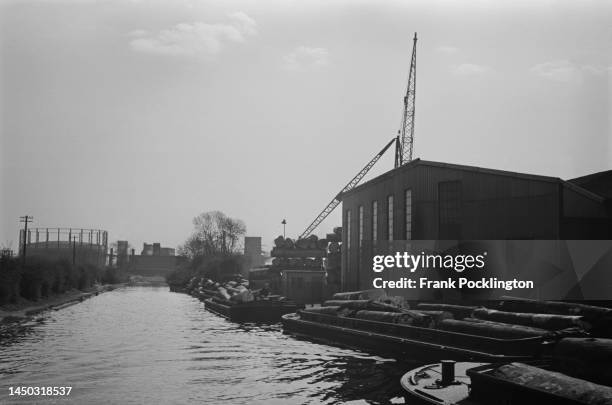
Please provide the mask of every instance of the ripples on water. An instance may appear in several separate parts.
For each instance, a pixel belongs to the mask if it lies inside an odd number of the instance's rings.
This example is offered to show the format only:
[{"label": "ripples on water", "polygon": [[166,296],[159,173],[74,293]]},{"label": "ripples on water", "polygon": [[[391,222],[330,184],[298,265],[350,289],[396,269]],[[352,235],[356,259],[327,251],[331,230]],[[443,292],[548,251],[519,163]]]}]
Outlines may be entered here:
[{"label": "ripples on water", "polygon": [[[205,311],[201,302],[187,295],[169,292],[167,288],[134,287],[115,290],[59,311],[45,313],[43,323],[33,323],[14,338],[0,342],[0,402],[31,403],[156,403],[169,404],[192,403],[272,404],[341,403],[403,403],[399,381],[402,374],[415,366],[358,352],[310,342],[282,334],[280,325],[236,324]],[[8,386],[74,386],[70,398],[17,398],[8,396]]]}]

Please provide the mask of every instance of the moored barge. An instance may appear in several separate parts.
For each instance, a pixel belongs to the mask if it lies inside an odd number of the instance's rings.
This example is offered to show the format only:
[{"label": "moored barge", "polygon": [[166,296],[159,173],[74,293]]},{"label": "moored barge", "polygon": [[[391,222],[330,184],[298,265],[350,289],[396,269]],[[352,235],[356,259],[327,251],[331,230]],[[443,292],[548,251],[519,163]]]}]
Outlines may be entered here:
[{"label": "moored barge", "polygon": [[[393,357],[427,359],[449,358],[455,360],[494,362],[523,361],[538,359],[551,354],[560,340],[565,338],[608,337],[611,329],[612,309],[572,303],[544,302],[504,297],[504,301],[488,302],[473,306],[436,303],[410,303],[383,295],[378,291],[359,291],[335,294],[333,299],[324,302],[321,307],[314,307],[283,316],[282,321],[285,332],[325,342],[364,350]],[[505,309],[512,309],[517,312],[509,312]],[[486,308],[483,304],[497,309]]]},{"label": "moored barge", "polygon": [[254,301],[234,303],[230,301],[224,302],[221,300],[212,297],[203,300],[206,310],[235,322],[279,322],[283,315],[297,311],[300,307],[295,302],[288,300],[276,300],[262,299]]},{"label": "moored barge", "polygon": [[521,338],[505,339],[454,332],[432,328],[323,314],[302,310],[282,316],[283,330],[288,333],[311,339],[368,351],[397,358],[424,359],[452,358],[456,360],[475,360],[489,362],[512,361],[533,359],[542,356],[556,340],[547,335]]}]

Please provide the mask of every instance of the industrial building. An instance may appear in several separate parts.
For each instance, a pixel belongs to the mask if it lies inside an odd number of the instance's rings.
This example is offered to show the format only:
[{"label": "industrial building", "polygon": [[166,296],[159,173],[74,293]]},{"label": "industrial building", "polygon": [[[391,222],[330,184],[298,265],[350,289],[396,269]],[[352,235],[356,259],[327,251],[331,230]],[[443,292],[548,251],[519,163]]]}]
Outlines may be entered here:
[{"label": "industrial building", "polygon": [[132,249],[132,254],[129,260],[128,270],[130,274],[145,276],[165,276],[174,270],[175,270],[177,257],[175,255],[175,249],[162,247],[160,243],[154,243],[150,244],[144,243],[143,248],[140,255],[134,255],[134,249]]},{"label": "industrial building", "polygon": [[571,180],[468,166],[415,159],[342,194],[343,216],[342,290],[351,290],[372,287],[364,284],[371,278],[372,267],[366,268],[370,256],[375,253],[376,247],[384,245],[387,250],[399,241],[420,240],[597,240],[612,239],[612,171],[603,172]]},{"label": "industrial building", "polygon": [[149,244],[147,243],[143,243],[143,248],[141,252],[141,256],[175,256],[175,249],[173,248],[161,247],[161,243],[153,243]]},{"label": "industrial building", "polygon": [[248,276],[249,269],[256,268],[263,266],[265,262],[265,257],[262,253],[262,237],[254,237],[244,236],[244,256],[243,271],[243,275]]}]

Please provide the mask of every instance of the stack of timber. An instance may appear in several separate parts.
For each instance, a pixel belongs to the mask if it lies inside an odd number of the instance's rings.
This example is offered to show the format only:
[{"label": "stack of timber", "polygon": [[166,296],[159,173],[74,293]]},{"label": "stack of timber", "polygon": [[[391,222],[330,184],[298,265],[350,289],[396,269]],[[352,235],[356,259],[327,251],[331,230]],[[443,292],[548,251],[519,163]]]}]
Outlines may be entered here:
[{"label": "stack of timber", "polygon": [[[297,239],[286,238],[281,235],[274,240],[274,246],[271,252],[272,260],[269,273],[276,271],[278,276],[274,283],[277,287],[277,292],[281,292],[301,302],[307,300],[303,294],[295,292],[290,287],[289,274],[285,280],[282,276],[286,270],[312,272],[312,274],[305,276],[307,280],[317,280],[317,285],[321,285],[321,289],[306,295],[317,302],[323,297],[327,297],[332,293],[338,291],[340,287],[341,250],[341,240],[342,228],[335,228],[333,233],[327,234],[326,238],[319,239],[316,235],[311,235],[305,238]],[[298,274],[294,277],[303,277]]]},{"label": "stack of timber", "polygon": [[298,268],[300,267],[306,267],[312,263],[296,260],[283,262],[281,259],[302,259],[315,258],[319,259],[318,264],[320,268],[322,263],[322,259],[325,255],[328,241],[325,239],[319,239],[316,235],[312,235],[307,238],[295,240],[281,236],[277,237],[274,241],[275,245],[271,252],[271,256],[275,258],[276,262],[273,259],[273,265],[290,266]]},{"label": "stack of timber", "polygon": [[301,308],[294,302],[278,295],[271,295],[269,291],[265,289],[253,290],[249,289],[249,282],[240,275],[236,275],[230,280],[220,283],[206,278],[192,279],[188,285],[188,293],[204,302],[205,309],[216,314],[237,322],[278,322],[282,315],[293,312]]},{"label": "stack of timber", "polygon": [[449,325],[458,322],[471,325],[475,322],[457,319],[450,310],[470,317],[477,307],[472,308],[457,306],[452,307],[418,306],[412,310],[406,303],[400,304],[384,295],[372,298],[367,290],[336,294],[319,308],[309,308],[281,317],[285,332],[308,337],[313,339],[371,351],[379,354],[402,358],[430,358],[451,357],[457,359],[476,359],[484,361],[523,360],[536,358],[542,355],[552,339],[548,330],[531,328],[521,333],[517,330],[525,327],[514,328],[485,321],[476,328],[460,331]]},{"label": "stack of timber", "polygon": [[570,328],[580,328],[586,330],[591,330],[591,325],[582,316],[572,315],[540,314],[542,313],[521,313],[500,311],[492,309],[482,308],[478,308],[473,311],[473,316],[478,319],[494,321],[498,322],[518,325],[522,325],[530,327],[536,327],[548,330],[558,330]]},{"label": "stack of timber", "polygon": [[542,329],[502,323],[478,320],[474,318],[467,318],[464,320],[446,319],[439,323],[438,327],[442,330],[452,331],[469,334],[488,336],[504,339],[509,338],[520,338],[545,336],[549,331]]},{"label": "stack of timber", "polygon": [[333,233],[327,234],[326,238],[320,239],[315,235],[311,235],[305,238],[296,240],[279,236],[274,241],[275,245],[271,251],[272,261],[272,266],[288,269],[314,269],[321,270],[325,265],[325,269],[333,269],[340,268],[341,228],[335,228]]},{"label": "stack of timber", "polygon": [[500,310],[521,313],[537,313],[562,315],[579,316],[591,326],[591,333],[595,336],[608,337],[612,337],[612,309],[610,308],[575,303],[556,301],[539,301],[521,298],[504,296],[499,305]]},{"label": "stack of timber", "polygon": [[447,304],[435,303],[417,303],[417,308],[421,310],[425,310],[444,311],[449,312],[453,315],[455,319],[462,319],[467,318],[471,316],[474,310],[478,308],[477,306],[468,306]]},{"label": "stack of timber", "polygon": [[559,337],[568,336],[587,336],[592,329],[592,325],[585,320],[583,316],[501,311],[484,307],[455,305],[431,303],[418,303],[417,310],[443,310],[453,314],[454,320],[440,323],[439,327],[444,330],[470,334],[503,338],[515,338],[537,336]]}]

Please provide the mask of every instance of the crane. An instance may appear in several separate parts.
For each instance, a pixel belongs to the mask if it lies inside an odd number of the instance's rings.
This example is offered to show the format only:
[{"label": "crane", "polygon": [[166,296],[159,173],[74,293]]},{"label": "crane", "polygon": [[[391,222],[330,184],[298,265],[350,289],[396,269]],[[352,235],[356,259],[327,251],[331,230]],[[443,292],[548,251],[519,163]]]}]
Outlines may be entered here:
[{"label": "crane", "polygon": [[394,142],[398,142],[396,138],[394,138],[388,142],[382,150],[376,154],[356,176],[352,179],[348,183],[331,201],[298,238],[301,239],[308,237],[318,226],[341,202],[342,194],[349,191],[355,187],[384,154]]},{"label": "crane", "polygon": [[415,32],[413,40],[413,47],[408,79],[406,94],[404,98],[404,106],[402,118],[401,127],[397,134],[400,140],[397,144],[396,149],[396,153],[395,168],[412,161],[414,136],[415,106],[416,74],[416,53],[417,33]]}]

